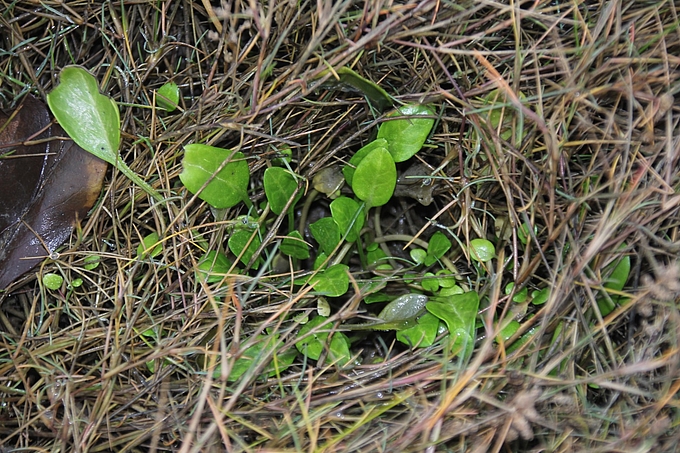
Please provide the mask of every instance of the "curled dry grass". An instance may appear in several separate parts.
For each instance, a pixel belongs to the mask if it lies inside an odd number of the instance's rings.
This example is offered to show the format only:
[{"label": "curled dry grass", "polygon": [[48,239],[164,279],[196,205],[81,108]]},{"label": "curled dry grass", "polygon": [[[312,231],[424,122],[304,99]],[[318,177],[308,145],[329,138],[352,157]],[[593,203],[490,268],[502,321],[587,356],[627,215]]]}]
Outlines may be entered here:
[{"label": "curled dry grass", "polygon": [[[1,297],[0,432],[2,447],[78,451],[433,451],[438,450],[673,451],[678,437],[678,205],[678,75],[680,31],[674,2],[543,2],[450,4],[441,2],[283,2],[275,6],[237,1],[206,9],[210,2],[116,2],[95,7],[88,2],[1,2],[0,97],[8,109],[29,91],[44,95],[54,86],[61,66],[76,63],[89,68],[121,106],[124,144],[121,150],[129,165],[169,197],[164,205],[154,205],[116,171],[110,173],[100,202],[57,261],[46,263],[38,272],[60,271],[68,282],[81,277],[82,287],[55,292],[44,290],[35,275],[26,276]],[[230,221],[243,212],[233,209],[220,222],[177,184],[183,145],[196,141],[242,150],[248,156],[254,181],[281,148],[292,148],[296,171],[307,178],[346,159],[368,139],[379,119],[361,96],[321,89],[318,78],[324,70],[347,65],[378,83],[401,101],[433,102],[440,108],[431,147],[418,155],[442,178],[431,207],[393,207],[381,225],[385,234],[396,231],[401,218],[408,233],[427,239],[434,229],[416,218],[436,218],[463,242],[482,236],[496,239],[499,259],[481,278],[460,254],[455,264],[488,301],[483,320],[507,310],[504,284],[552,287],[551,298],[526,316],[517,335],[499,346],[490,327],[482,328],[474,355],[467,364],[448,356],[442,345],[410,352],[375,334],[376,360],[345,371],[304,361],[264,382],[253,369],[235,384],[224,379],[234,359],[263,328],[278,329],[289,345],[298,327],[283,318],[290,311],[313,311],[314,299],[272,276],[230,276],[231,285],[203,284],[193,275],[203,239],[211,250],[223,248]],[[610,264],[623,256],[632,257],[632,271],[624,295],[631,300],[603,318],[596,309]],[[482,98],[496,88],[505,95],[512,134],[500,136],[488,119]],[[183,96],[180,109],[171,115],[152,109],[155,90],[169,80],[179,84]],[[165,232],[162,254],[151,261],[136,260],[136,246],[151,231]],[[537,226],[525,246],[517,237],[522,222]],[[336,319],[354,317],[352,303],[337,307]],[[511,353],[508,348],[525,331],[532,339]],[[157,345],[141,334],[149,329],[163,334]],[[101,257],[98,268],[88,270],[85,259],[94,255]],[[511,227],[498,240],[495,219]],[[222,375],[205,371],[215,362],[223,365]],[[253,189],[256,204],[263,199],[262,189]]]}]

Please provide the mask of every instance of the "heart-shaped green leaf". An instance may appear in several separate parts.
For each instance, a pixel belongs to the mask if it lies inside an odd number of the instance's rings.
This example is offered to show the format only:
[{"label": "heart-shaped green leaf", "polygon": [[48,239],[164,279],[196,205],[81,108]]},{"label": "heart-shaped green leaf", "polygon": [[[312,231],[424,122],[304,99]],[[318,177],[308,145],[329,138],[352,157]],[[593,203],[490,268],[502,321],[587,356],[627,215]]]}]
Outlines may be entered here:
[{"label": "heart-shaped green leaf", "polygon": [[382,138],[387,140],[388,144],[388,149],[395,162],[402,162],[407,160],[417,153],[421,149],[434,125],[434,119],[423,117],[434,115],[434,111],[428,106],[424,105],[412,104],[400,107],[395,113],[388,116],[393,117],[400,117],[404,116],[409,118],[389,119],[381,124],[377,135],[378,139]]},{"label": "heart-shaped green leaf", "polygon": [[348,184],[351,186],[353,181],[353,176],[358,165],[367,155],[376,149],[381,148],[387,148],[388,144],[386,140],[381,138],[373,141],[364,146],[355,153],[349,161],[348,164],[343,167],[342,172]]},{"label": "heart-shaped green leaf", "polygon": [[337,224],[332,217],[324,217],[309,225],[312,236],[318,242],[321,249],[326,255],[330,255],[340,241],[341,238],[341,234]]},{"label": "heart-shaped green leaf", "polygon": [[172,82],[168,82],[161,86],[158,91],[156,100],[159,107],[169,112],[174,111],[177,107],[179,102],[179,98],[180,92],[178,87],[176,83]]},{"label": "heart-shaped green leaf", "polygon": [[330,206],[332,217],[338,226],[339,230],[342,235],[346,235],[345,239],[349,242],[353,242],[357,240],[360,232],[365,222],[365,212],[362,205],[350,198],[346,197],[339,197],[332,202]]},{"label": "heart-shaped green leaf", "polygon": [[[270,204],[271,211],[278,215],[282,213],[284,208],[297,189],[298,184],[295,178],[291,173],[284,169],[279,167],[270,167],[265,170],[263,180],[266,197]],[[289,209],[293,208],[295,203],[292,203]],[[301,193],[297,198],[301,197]]]},{"label": "heart-shaped green leaf", "polygon": [[450,296],[434,301],[428,302],[426,306],[427,310],[432,314],[445,322],[448,328],[454,350],[458,353],[462,353],[464,357],[468,357],[472,352],[474,348],[474,338],[476,317],[479,306],[479,297],[477,293],[473,292],[468,292],[463,294]]},{"label": "heart-shaped green leaf", "polygon": [[[249,181],[249,168],[242,153],[201,144],[191,144],[185,146],[185,155],[182,162],[183,170],[180,175],[180,179],[187,189],[212,206],[218,209],[230,208],[247,198],[247,189]],[[229,162],[219,170],[225,161]],[[201,189],[208,181],[210,181],[202,191]]]}]

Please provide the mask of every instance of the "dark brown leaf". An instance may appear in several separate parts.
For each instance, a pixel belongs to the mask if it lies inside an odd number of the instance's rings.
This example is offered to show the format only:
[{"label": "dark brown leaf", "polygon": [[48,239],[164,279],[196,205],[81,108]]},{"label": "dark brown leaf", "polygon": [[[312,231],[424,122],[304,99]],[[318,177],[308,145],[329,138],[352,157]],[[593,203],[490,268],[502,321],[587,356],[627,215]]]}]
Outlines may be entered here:
[{"label": "dark brown leaf", "polygon": [[83,220],[99,195],[107,164],[76,145],[71,141],[47,140],[52,137],[65,136],[63,130],[57,125],[50,125],[50,119],[46,105],[29,95],[18,108],[9,116],[0,113],[0,289],[6,288],[12,281],[31,269],[56,250],[70,235],[75,224]]}]

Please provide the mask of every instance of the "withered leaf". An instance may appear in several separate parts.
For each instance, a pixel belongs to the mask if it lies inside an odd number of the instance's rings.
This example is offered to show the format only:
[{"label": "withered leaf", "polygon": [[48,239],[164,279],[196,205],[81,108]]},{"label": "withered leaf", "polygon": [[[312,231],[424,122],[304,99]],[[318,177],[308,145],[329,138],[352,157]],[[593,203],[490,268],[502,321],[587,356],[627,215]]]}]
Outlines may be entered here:
[{"label": "withered leaf", "polygon": [[47,107],[33,96],[27,96],[20,106],[10,115],[0,114],[0,290],[4,288],[52,254],[70,235],[76,223],[82,221],[99,196],[107,164],[70,141],[49,139],[53,137],[64,137],[65,133],[57,124],[51,124]]}]

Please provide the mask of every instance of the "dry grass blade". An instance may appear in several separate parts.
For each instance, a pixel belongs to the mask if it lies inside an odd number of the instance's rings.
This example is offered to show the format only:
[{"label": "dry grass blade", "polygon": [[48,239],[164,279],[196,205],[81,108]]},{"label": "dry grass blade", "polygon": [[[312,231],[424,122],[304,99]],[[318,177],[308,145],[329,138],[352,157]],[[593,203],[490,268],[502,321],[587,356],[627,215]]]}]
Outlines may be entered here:
[{"label": "dry grass blade", "polygon": [[[0,293],[0,450],[197,452],[202,451],[675,451],[678,437],[680,250],[680,163],[680,25],[676,2],[437,2],[284,1],[76,2],[0,0],[0,105],[11,110],[28,92],[45,99],[63,66],[76,63],[89,69],[121,109],[124,160],[167,198],[156,205],[113,170],[108,172],[102,198],[56,258]],[[299,351],[301,322],[317,311],[318,296],[300,282],[312,272],[311,260],[280,259],[275,251],[292,226],[316,247],[305,227],[329,211],[330,200],[310,194],[312,178],[325,169],[344,165],[385,119],[361,94],[334,85],[333,74],[344,65],[385,89],[397,103],[428,102],[437,107],[436,124],[425,148],[414,159],[433,188],[429,207],[402,196],[369,218],[366,231],[389,253],[392,270],[366,272],[347,259],[353,284],[348,296],[332,298],[330,323],[305,335],[328,338],[317,362]],[[413,258],[402,245],[425,244],[439,230],[455,244],[442,260],[460,285],[481,295],[475,352],[464,360],[450,353],[446,334],[427,348],[406,347],[390,332],[349,332],[346,325],[374,313],[361,299],[361,285],[375,277],[387,281],[385,293],[423,290],[429,275],[411,276],[403,263]],[[203,143],[243,152],[249,162],[253,212],[241,206],[220,213],[189,195],[179,182],[184,144]],[[311,197],[303,215],[267,217],[257,252],[245,265],[229,252],[228,241],[238,223],[267,203],[262,183],[264,170],[289,153],[288,168],[299,176],[298,192]],[[496,262],[479,266],[464,250],[474,238],[490,238],[499,251]],[[170,113],[154,106],[157,90],[171,80],[181,88],[180,108]],[[550,289],[544,306],[512,301],[523,290]],[[345,367],[329,345],[344,334],[351,340],[351,359]],[[159,235],[160,253],[140,256],[136,250],[152,232]],[[50,272],[62,275],[67,283],[56,291],[43,286],[41,276]],[[208,250],[229,255],[228,271],[204,259]],[[623,286],[611,286],[622,259],[631,263]],[[502,330],[514,320],[520,325],[507,336]]]}]

